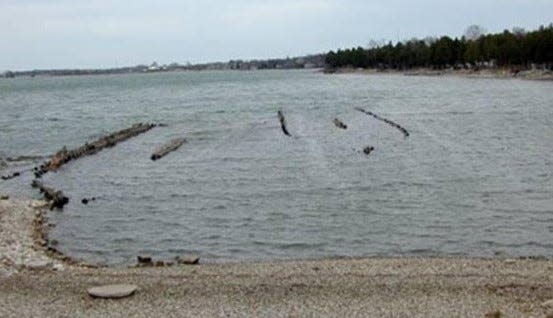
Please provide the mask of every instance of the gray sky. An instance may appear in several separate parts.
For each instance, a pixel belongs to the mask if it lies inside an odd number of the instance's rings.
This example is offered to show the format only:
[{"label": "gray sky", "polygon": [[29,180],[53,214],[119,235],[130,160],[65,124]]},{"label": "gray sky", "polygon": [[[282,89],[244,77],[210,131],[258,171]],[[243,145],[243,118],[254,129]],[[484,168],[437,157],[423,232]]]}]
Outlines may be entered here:
[{"label": "gray sky", "polygon": [[553,22],[553,0],[474,0],[452,1],[440,0],[277,0],[157,0],[108,1],[103,0],[0,0],[0,70],[10,70],[57,68],[94,68],[157,63],[226,61],[230,59],[246,59],[293,56],[323,52],[342,47],[366,46],[370,39],[405,40],[410,38],[442,35],[461,36],[468,25],[479,24],[492,33],[516,26],[531,29]]}]

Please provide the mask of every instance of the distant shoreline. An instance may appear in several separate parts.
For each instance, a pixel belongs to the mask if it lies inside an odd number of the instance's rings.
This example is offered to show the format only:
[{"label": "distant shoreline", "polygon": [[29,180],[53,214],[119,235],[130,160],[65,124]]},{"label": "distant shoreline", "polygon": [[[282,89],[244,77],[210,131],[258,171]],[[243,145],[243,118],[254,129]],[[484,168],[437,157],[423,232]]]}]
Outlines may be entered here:
[{"label": "distant shoreline", "polygon": [[[123,71],[95,70],[69,70],[41,71],[35,74],[30,74],[33,72],[27,71],[14,73],[16,78],[52,77],[75,76],[117,75],[173,73],[179,73],[219,71],[240,72],[306,70],[328,74],[364,74],[369,75],[388,74],[392,74],[408,76],[423,76],[427,77],[446,76],[455,76],[469,78],[492,79],[516,79],[536,81],[553,81],[553,71],[536,69],[532,70],[524,70],[516,72],[505,68],[486,68],[478,70],[466,69],[449,69],[437,70],[429,68],[419,68],[407,70],[382,69],[368,68],[359,68],[347,67],[331,69],[320,67],[313,68],[296,68],[274,69],[184,69],[149,71],[131,71],[127,72]],[[0,76],[0,79],[10,80],[12,78]]]},{"label": "distant shoreline", "polygon": [[386,70],[373,69],[349,68],[328,69],[322,70],[326,74],[365,74],[369,75],[382,74],[396,74],[408,76],[425,76],[429,77],[438,76],[457,76],[469,78],[509,79],[517,79],[537,81],[553,81],[553,72],[548,70],[525,70],[517,72],[514,72],[509,69],[500,68],[496,69],[492,69],[488,68],[479,70],[462,69],[458,70],[451,69],[437,70],[426,68],[420,68],[408,70],[398,70],[384,69]]}]

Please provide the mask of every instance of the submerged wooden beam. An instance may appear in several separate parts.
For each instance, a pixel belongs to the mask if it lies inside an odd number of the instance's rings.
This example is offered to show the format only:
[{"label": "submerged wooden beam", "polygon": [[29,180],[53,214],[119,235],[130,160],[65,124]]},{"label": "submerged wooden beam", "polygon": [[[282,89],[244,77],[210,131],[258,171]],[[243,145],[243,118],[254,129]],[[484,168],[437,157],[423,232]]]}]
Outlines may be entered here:
[{"label": "submerged wooden beam", "polygon": [[54,171],[56,170],[68,162],[86,156],[93,155],[106,148],[112,147],[119,143],[138,135],[146,132],[156,126],[155,124],[148,124],[138,123],[129,128],[121,130],[106,136],[100,138],[90,143],[86,143],[82,146],[75,149],[69,150],[64,147],[54,155],[51,159],[40,166],[35,168],[35,175],[38,179],[44,174],[50,171]]},{"label": "submerged wooden beam", "polygon": [[356,107],[355,110],[362,112],[368,115],[373,117],[378,120],[382,121],[393,127],[397,128],[399,130],[403,133],[405,137],[409,137],[409,132],[404,128],[400,125],[388,119],[381,117],[380,116],[376,114],[358,107]]},{"label": "submerged wooden beam", "polygon": [[161,147],[157,150],[151,155],[151,160],[155,161],[176,150],[181,147],[185,142],[186,144],[186,139],[184,138],[178,138],[170,141],[166,144]]},{"label": "submerged wooden beam", "polygon": [[291,135],[288,131],[286,124],[286,121],[282,111],[280,110],[279,109],[277,113],[279,121],[281,125],[281,128],[284,134],[288,136],[292,136]]},{"label": "submerged wooden beam", "polygon": [[69,198],[65,196],[61,190],[57,190],[53,188],[45,186],[43,183],[35,179],[32,184],[32,188],[38,188],[43,195],[46,200],[50,202],[50,208],[57,208],[62,209],[64,205],[69,202]]},{"label": "submerged wooden beam", "polygon": [[333,121],[333,122],[337,128],[344,129],[344,130],[347,129],[347,125],[343,123],[340,119],[336,118]]},{"label": "submerged wooden beam", "polygon": [[22,174],[19,172],[14,172],[14,173],[7,175],[2,175],[0,178],[3,180],[10,180],[14,178],[18,177]]}]

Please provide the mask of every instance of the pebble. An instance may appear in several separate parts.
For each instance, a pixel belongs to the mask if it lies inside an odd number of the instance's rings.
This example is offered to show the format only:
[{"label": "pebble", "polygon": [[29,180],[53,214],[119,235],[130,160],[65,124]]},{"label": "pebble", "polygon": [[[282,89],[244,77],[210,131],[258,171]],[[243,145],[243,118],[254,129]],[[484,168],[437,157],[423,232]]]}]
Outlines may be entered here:
[{"label": "pebble", "polygon": [[87,293],[91,296],[97,298],[104,298],[115,299],[122,298],[130,296],[135,293],[138,288],[136,285],[126,284],[117,284],[113,285],[107,285],[88,288]]},{"label": "pebble", "polygon": [[547,301],[543,303],[542,302],[542,306],[546,308],[549,308],[553,309],[553,299]]},{"label": "pebble", "polygon": [[52,267],[52,262],[44,260],[32,260],[30,261],[29,261],[24,265],[28,268],[32,270],[43,270]]},{"label": "pebble", "polygon": [[42,208],[46,206],[47,204],[47,202],[45,201],[34,201],[29,205],[33,208]]},{"label": "pebble", "polygon": [[9,200],[10,197],[7,195],[1,195],[0,198],[0,200]]}]

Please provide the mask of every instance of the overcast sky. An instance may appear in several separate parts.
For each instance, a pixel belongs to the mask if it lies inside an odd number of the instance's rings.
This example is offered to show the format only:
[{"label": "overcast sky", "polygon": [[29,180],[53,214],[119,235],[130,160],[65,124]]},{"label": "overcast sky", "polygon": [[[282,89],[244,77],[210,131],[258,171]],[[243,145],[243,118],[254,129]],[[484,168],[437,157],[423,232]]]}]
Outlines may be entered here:
[{"label": "overcast sky", "polygon": [[0,70],[11,70],[57,68],[94,68],[157,63],[226,61],[230,59],[246,59],[293,56],[323,52],[338,48],[367,45],[371,39],[396,41],[419,37],[444,35],[461,36],[468,25],[479,24],[491,33],[516,26],[531,29],[553,22],[553,0],[464,0],[460,1],[430,0],[204,0],[134,0],[130,1],[86,0],[0,0]]}]

